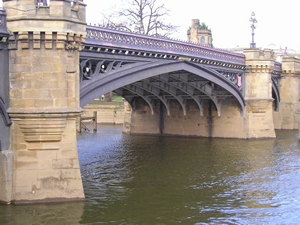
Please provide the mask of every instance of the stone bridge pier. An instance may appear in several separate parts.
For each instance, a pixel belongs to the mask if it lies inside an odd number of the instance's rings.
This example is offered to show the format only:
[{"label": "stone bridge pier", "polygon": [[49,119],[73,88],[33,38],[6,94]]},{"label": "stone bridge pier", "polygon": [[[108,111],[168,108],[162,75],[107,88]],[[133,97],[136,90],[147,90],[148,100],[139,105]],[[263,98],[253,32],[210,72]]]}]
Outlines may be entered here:
[{"label": "stone bridge pier", "polygon": [[69,0],[51,0],[50,5],[44,4],[38,5],[36,0],[4,0],[4,6],[7,12],[7,26],[10,33],[9,44],[9,50],[10,66],[9,70],[10,84],[10,106],[8,112],[12,122],[11,131],[11,142],[10,151],[13,156],[13,161],[7,170],[11,173],[6,175],[6,189],[0,189],[1,200],[5,202],[20,203],[47,201],[63,201],[83,199],[84,195],[77,152],[76,131],[76,119],[81,112],[79,105],[79,52],[85,39],[86,32],[85,15],[85,6],[82,0],[75,3]]},{"label": "stone bridge pier", "polygon": [[246,125],[245,134],[246,138],[272,138],[276,137],[275,132],[273,118],[273,114],[274,108],[273,104],[275,99],[272,96],[272,74],[274,70],[275,62],[275,56],[273,50],[245,49],[244,53],[246,57],[246,63],[247,67],[246,76],[246,86],[245,90],[246,110],[245,119],[246,117]]},{"label": "stone bridge pier", "polygon": [[293,56],[284,56],[282,59],[282,75],[280,81],[280,91],[281,97],[280,108],[278,112],[274,112],[274,121],[275,129],[282,129],[289,130],[296,129],[300,128],[299,125],[299,120],[298,116],[299,116],[297,112],[300,112],[300,106],[299,102],[300,96],[299,82],[300,74],[300,61],[299,57]]}]

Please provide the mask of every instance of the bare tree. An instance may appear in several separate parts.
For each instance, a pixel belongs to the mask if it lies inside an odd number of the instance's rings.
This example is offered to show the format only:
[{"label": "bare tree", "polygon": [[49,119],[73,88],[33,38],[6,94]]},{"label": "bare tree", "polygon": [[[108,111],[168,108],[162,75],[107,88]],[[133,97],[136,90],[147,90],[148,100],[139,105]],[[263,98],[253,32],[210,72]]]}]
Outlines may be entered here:
[{"label": "bare tree", "polygon": [[[109,17],[106,17],[105,25],[117,28],[120,28],[128,31],[141,33],[142,34],[162,36],[168,36],[176,31],[176,27],[170,24],[167,24],[166,20],[169,11],[161,1],[162,0],[130,0],[127,6],[119,11],[120,12],[115,13]],[[117,20],[113,18],[118,18]]]}]

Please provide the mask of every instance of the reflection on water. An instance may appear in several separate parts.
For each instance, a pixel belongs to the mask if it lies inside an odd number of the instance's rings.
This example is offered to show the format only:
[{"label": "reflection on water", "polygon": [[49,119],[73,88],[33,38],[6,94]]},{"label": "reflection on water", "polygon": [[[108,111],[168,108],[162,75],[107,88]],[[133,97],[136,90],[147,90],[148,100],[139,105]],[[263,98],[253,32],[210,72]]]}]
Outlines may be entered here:
[{"label": "reflection on water", "polygon": [[78,142],[81,169],[87,201],[85,203],[10,207],[0,207],[0,224],[174,224],[300,224],[300,152],[296,132],[278,132],[278,139],[248,141],[244,140],[209,139],[131,136],[123,135],[120,127],[101,126],[97,134],[84,134],[79,137]]},{"label": "reflection on water", "polygon": [[75,203],[49,204],[42,204],[26,206],[0,206],[0,224],[3,225],[76,225],[80,224],[81,217],[83,214],[85,203],[83,202],[77,202]]}]

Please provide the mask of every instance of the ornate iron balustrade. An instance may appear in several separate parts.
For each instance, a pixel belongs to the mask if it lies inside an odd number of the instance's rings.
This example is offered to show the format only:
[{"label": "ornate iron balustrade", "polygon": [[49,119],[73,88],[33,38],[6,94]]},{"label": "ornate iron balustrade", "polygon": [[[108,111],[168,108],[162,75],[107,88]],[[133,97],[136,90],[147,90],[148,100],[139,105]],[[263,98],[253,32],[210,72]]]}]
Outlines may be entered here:
[{"label": "ornate iron balustrade", "polygon": [[0,7],[0,50],[2,49],[6,49],[7,47],[7,43],[9,35],[8,30],[7,32],[6,17],[7,15],[5,9]]},{"label": "ornate iron balustrade", "polygon": [[5,9],[1,7],[0,8],[0,34],[4,34],[4,33],[6,34],[7,33],[6,20],[6,14],[7,16]]},{"label": "ornate iron balustrade", "polygon": [[192,43],[163,38],[158,37],[150,36],[107,28],[101,27],[91,26],[87,26],[87,35],[86,44],[90,46],[111,46],[109,47],[117,46],[120,48],[128,49],[138,51],[145,51],[157,53],[162,53],[180,56],[184,56],[189,57],[182,60],[193,60],[193,58],[209,60],[216,62],[220,62],[243,66],[245,65],[245,57],[243,54],[235,53],[224,50],[212,48]]},{"label": "ornate iron balustrade", "polygon": [[277,73],[281,74],[282,72],[282,64],[279,62],[275,62],[274,65],[274,72]]}]

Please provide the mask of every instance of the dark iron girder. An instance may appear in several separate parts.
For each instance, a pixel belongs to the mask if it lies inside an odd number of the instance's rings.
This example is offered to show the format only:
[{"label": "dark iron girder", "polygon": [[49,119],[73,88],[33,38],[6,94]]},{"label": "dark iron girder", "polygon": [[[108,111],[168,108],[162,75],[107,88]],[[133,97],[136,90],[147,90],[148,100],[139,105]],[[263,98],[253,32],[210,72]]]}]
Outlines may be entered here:
[{"label": "dark iron girder", "polygon": [[272,78],[272,94],[275,101],[275,110],[278,111],[279,111],[279,107],[281,99],[280,94],[280,83],[282,72],[282,64],[278,62],[275,62],[274,65],[274,71],[273,69],[271,80]]},{"label": "dark iron girder", "polygon": [[3,101],[1,97],[0,99],[0,113],[2,116],[6,126],[10,126],[12,123],[6,109],[8,107],[6,107],[4,102]]},{"label": "dark iron girder", "polygon": [[[175,85],[171,82],[169,82],[169,78],[168,74],[167,76],[160,75],[152,78],[150,78],[160,82],[158,83],[163,83],[164,85],[169,87],[169,89],[171,89],[170,87],[177,89],[184,93],[192,99],[197,105],[199,109],[200,115],[203,116],[203,108],[200,97],[194,95],[194,91],[192,88],[192,90],[186,86],[185,88],[179,85]],[[162,85],[158,85],[159,87]],[[152,84],[151,80],[150,83]]]},{"label": "dark iron girder", "polygon": [[136,82],[130,85],[135,86],[133,87],[138,88],[152,94],[154,96],[162,102],[165,107],[167,111],[167,114],[169,117],[170,113],[170,109],[168,99],[166,99],[165,95],[163,95],[161,94],[161,90],[148,84],[148,85],[142,82]]}]

